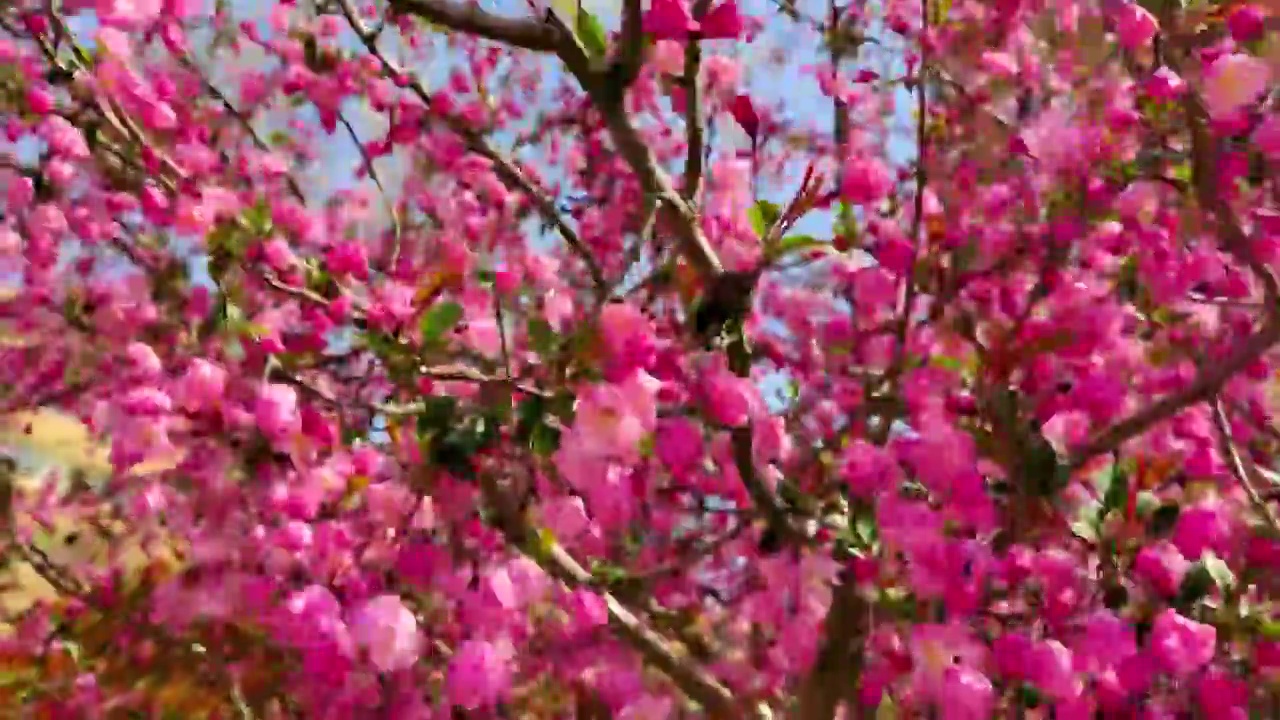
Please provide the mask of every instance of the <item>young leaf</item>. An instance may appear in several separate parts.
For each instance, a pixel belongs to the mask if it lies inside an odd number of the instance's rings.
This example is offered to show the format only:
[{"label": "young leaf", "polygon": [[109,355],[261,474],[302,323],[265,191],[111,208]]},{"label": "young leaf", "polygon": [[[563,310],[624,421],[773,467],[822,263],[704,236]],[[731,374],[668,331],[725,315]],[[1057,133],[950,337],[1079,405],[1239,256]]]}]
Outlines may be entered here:
[{"label": "young leaf", "polygon": [[785,236],[769,250],[769,258],[776,261],[790,254],[801,253],[809,250],[820,249],[829,251],[833,250],[831,243],[821,240],[810,235],[800,234]]},{"label": "young leaf", "polygon": [[423,336],[423,342],[429,344],[437,341],[456,326],[464,314],[462,307],[456,302],[447,301],[435,304],[421,319],[421,328]]},{"label": "young leaf", "polygon": [[764,200],[756,202],[749,211],[749,216],[753,229],[760,237],[764,237],[779,219],[781,212],[778,206],[771,202]]},{"label": "young leaf", "polygon": [[1129,495],[1129,479],[1122,469],[1117,465],[1101,479],[1105,480],[1106,487],[1104,491],[1102,507],[1099,513],[1104,516],[1112,512],[1123,511],[1128,501]]},{"label": "young leaf", "polygon": [[607,37],[604,27],[596,16],[584,9],[579,8],[576,23],[576,33],[590,57],[594,59],[604,58],[608,53]]}]

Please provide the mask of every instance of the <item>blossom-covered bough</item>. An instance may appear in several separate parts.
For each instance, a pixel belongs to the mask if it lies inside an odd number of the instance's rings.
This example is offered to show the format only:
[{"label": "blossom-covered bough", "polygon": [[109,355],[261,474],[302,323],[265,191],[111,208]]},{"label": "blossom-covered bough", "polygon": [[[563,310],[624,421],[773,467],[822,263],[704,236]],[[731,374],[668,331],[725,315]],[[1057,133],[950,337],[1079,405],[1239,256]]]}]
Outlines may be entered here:
[{"label": "blossom-covered bough", "polygon": [[[0,700],[41,717],[573,718],[1100,717],[1269,716],[1278,713],[1280,481],[1269,468],[1280,434],[1270,415],[1280,329],[1280,117],[1275,106],[1280,4],[1148,0],[893,0],[861,2],[622,0],[615,19],[572,2],[507,6],[458,0],[207,2],[203,0],[18,0],[0,5],[0,263],[12,293],[0,301],[5,414],[53,408],[81,419],[111,449],[108,479],[4,489],[5,572],[21,565],[51,590],[4,619]],[[108,551],[91,559],[47,551],[49,529],[73,521]]]}]

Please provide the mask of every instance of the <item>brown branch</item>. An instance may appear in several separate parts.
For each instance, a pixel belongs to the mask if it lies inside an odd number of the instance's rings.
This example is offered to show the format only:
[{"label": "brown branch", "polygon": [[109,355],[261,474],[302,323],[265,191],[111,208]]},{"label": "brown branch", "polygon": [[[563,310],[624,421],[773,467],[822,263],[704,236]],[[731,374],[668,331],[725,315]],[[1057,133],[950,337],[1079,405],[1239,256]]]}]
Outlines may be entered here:
[{"label": "brown branch", "polygon": [[[1192,404],[1209,400],[1236,374],[1242,371],[1280,341],[1280,283],[1252,251],[1249,239],[1219,191],[1217,150],[1207,130],[1207,115],[1200,97],[1188,89],[1183,101],[1191,142],[1192,183],[1201,209],[1213,215],[1223,248],[1251,270],[1263,287],[1265,316],[1260,330],[1221,363],[1202,367],[1194,381],[1184,390],[1170,395],[1095,435],[1085,446],[1072,454],[1070,469],[1077,470],[1095,456],[1107,453]],[[1179,63],[1170,55],[1166,60],[1175,72],[1179,71]]]},{"label": "brown branch", "polygon": [[557,27],[539,19],[502,17],[482,9],[478,3],[447,0],[389,0],[393,12],[416,16],[455,31],[463,32],[524,49],[540,52],[553,52],[560,46],[563,37]]},{"label": "brown branch", "polygon": [[1193,404],[1206,401],[1217,393],[1233,377],[1255,361],[1280,341],[1280,324],[1270,316],[1264,326],[1227,358],[1221,362],[1205,366],[1192,383],[1182,390],[1169,395],[1096,434],[1082,447],[1073,452],[1067,465],[1073,470],[1078,470],[1096,456],[1108,453]]},{"label": "brown branch", "polygon": [[641,0],[624,0],[623,5],[621,37],[617,58],[611,70],[619,91],[624,91],[636,80],[643,65],[644,36],[643,29],[643,12]]},{"label": "brown branch", "polygon": [[[685,695],[702,706],[712,718],[719,720],[738,720],[749,718],[764,720],[770,716],[762,711],[742,705],[728,688],[696,664],[680,657],[664,637],[652,629],[612,593],[600,592],[608,613],[610,625],[652,665],[667,675]],[[497,512],[496,524],[509,543],[538,564],[545,572],[571,587],[594,587],[594,577],[556,541],[536,531],[492,477],[482,476],[481,488],[487,504]]]},{"label": "brown branch", "polygon": [[356,130],[344,113],[338,112],[338,119],[345,129],[360,156],[366,171],[376,187],[392,225],[392,233],[393,245],[387,267],[389,271],[394,272],[399,260],[402,242],[402,231],[398,211],[381,179],[380,175],[375,166],[373,159],[364,146]]},{"label": "brown branch", "polygon": [[[593,101],[605,120],[613,141],[646,192],[657,198],[669,209],[675,232],[688,258],[704,276],[715,277],[724,273],[723,265],[699,226],[696,212],[677,191],[628,117],[614,77],[608,70],[598,70],[576,39],[572,28],[568,28],[553,12],[543,20],[513,20],[446,0],[392,0],[392,7],[399,12],[411,14],[455,30],[533,50],[555,52]],[[368,49],[388,67],[392,67],[375,45],[349,0],[338,0],[340,7]],[[523,176],[507,162],[503,172],[513,181]],[[467,129],[454,127],[470,140],[479,138]],[[554,217],[546,217],[559,228],[564,224]],[[477,146],[477,152],[489,156]]]},{"label": "brown branch", "polygon": [[[681,82],[685,93],[686,155],[682,193],[687,202],[697,205],[703,175],[704,133],[699,79],[702,57],[700,43],[694,38],[686,44],[682,77]],[[701,20],[706,14],[710,6],[710,0],[696,0],[692,7],[692,15],[695,20]]]},{"label": "brown branch", "polygon": [[[598,294],[603,295],[607,292],[607,283],[603,271],[586,245],[558,211],[553,200],[538,188],[513,161],[494,150],[481,135],[458,118],[446,116],[445,121],[449,128],[463,139],[469,149],[490,161],[496,173],[505,184],[528,197],[545,221],[557,230],[569,247],[583,262]],[[364,24],[351,0],[337,0],[339,8],[352,28],[371,55],[379,61],[386,73],[393,77],[409,77],[404,69],[392,62],[376,44],[376,34]],[[410,89],[427,108],[432,106],[431,95],[417,78],[413,77],[409,85]],[[419,5],[454,7],[453,3],[430,0],[409,0],[402,3],[410,12]],[[477,9],[479,14],[509,22],[514,22],[492,16]],[[435,19],[439,24],[448,25],[445,19]],[[465,30],[462,26],[449,26],[454,29]]]}]

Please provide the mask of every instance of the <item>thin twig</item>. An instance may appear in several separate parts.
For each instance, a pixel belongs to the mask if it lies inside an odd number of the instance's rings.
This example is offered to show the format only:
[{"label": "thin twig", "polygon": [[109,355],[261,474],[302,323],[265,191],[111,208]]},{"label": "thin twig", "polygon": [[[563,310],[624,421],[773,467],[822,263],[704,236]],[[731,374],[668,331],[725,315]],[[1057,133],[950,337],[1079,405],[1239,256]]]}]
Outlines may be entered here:
[{"label": "thin twig", "polygon": [[338,121],[343,125],[356,148],[361,158],[366,171],[378,190],[380,197],[392,223],[393,243],[389,261],[387,267],[393,272],[399,261],[401,246],[402,230],[398,211],[381,179],[373,161],[360,139],[357,132],[344,113],[338,112]]},{"label": "thin twig", "polygon": [[1233,474],[1243,489],[1258,515],[1263,519],[1276,537],[1280,537],[1280,521],[1260,494],[1254,481],[1259,478],[1257,469],[1248,453],[1241,453],[1236,450],[1231,434],[1229,423],[1220,398],[1215,396],[1210,402],[1214,426],[1218,436],[1220,449],[1224,460],[1228,461]]},{"label": "thin twig", "polygon": [[[557,230],[571,250],[584,264],[598,293],[603,294],[608,286],[604,274],[588,247],[558,211],[553,200],[538,188],[513,161],[494,150],[482,136],[460,119],[445,115],[446,126],[464,140],[470,150],[490,161],[499,177],[504,183],[528,197],[544,220]],[[467,21],[472,19],[482,24],[492,18],[505,28],[505,23],[532,24],[541,29],[549,27],[537,21],[512,21],[485,13],[476,6],[465,6],[445,0],[408,0],[392,4],[402,12],[409,12],[455,30],[476,32]],[[432,108],[431,95],[418,79],[390,60],[377,44],[375,36],[360,17],[351,0],[336,0],[348,23],[369,52],[378,61],[389,76],[397,78],[410,78],[409,88],[427,108]],[[477,32],[481,37],[502,38]],[[559,32],[553,30],[552,34],[559,40]]]}]

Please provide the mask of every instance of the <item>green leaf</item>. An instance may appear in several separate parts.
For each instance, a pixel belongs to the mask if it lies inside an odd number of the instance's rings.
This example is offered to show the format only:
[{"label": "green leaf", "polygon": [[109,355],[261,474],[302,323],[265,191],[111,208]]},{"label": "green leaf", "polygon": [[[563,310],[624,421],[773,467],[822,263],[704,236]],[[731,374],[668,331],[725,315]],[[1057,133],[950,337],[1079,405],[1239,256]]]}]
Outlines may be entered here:
[{"label": "green leaf", "polygon": [[882,699],[875,711],[875,720],[896,720],[899,716],[898,710],[896,704],[890,695],[886,693],[882,695]]},{"label": "green leaf", "polygon": [[529,320],[528,329],[528,336],[530,344],[534,351],[543,356],[551,355],[555,351],[557,344],[557,335],[548,322],[540,317]]},{"label": "green leaf", "polygon": [[1112,512],[1123,511],[1128,502],[1129,492],[1129,478],[1117,464],[1110,472],[1103,475],[1107,478],[1099,517],[1103,517]]},{"label": "green leaf", "polygon": [[1018,689],[1018,700],[1022,707],[1033,709],[1041,707],[1044,703],[1044,696],[1038,689],[1031,685],[1027,684],[1021,684]]},{"label": "green leaf", "polygon": [[460,322],[464,314],[463,308],[457,302],[445,301],[433,305],[422,318],[420,327],[423,335],[423,343],[428,344],[436,342]]},{"label": "green leaf", "polygon": [[1188,608],[1211,593],[1214,588],[1226,593],[1235,585],[1236,579],[1234,574],[1226,564],[1211,551],[1206,551],[1202,556],[1187,572],[1179,589],[1177,601],[1180,608]]},{"label": "green leaf", "polygon": [[750,222],[757,235],[764,237],[777,221],[781,215],[781,211],[777,205],[765,200],[760,200],[748,212]]},{"label": "green leaf", "polygon": [[593,59],[600,59],[606,57],[608,50],[606,32],[598,18],[584,9],[579,8],[575,27],[577,36],[582,43],[589,56]]},{"label": "green leaf", "polygon": [[871,511],[857,513],[853,519],[853,524],[852,528],[854,536],[862,548],[873,548],[878,539],[878,530],[875,517]]},{"label": "green leaf", "polygon": [[1096,526],[1092,521],[1084,520],[1079,520],[1071,524],[1072,534],[1090,544],[1095,544],[1100,540]]},{"label": "green leaf", "polygon": [[1211,592],[1214,586],[1214,579],[1198,564],[1190,569],[1184,576],[1179,588],[1174,606],[1184,613]]},{"label": "green leaf", "polygon": [[771,259],[778,259],[790,254],[818,248],[829,250],[833,249],[831,243],[821,240],[810,235],[798,234],[784,237],[769,252]]},{"label": "green leaf", "polygon": [[1280,621],[1274,620],[1265,620],[1259,624],[1258,629],[1261,636],[1265,639],[1273,641],[1280,640]]},{"label": "green leaf", "polygon": [[270,205],[265,199],[261,199],[253,206],[244,212],[243,217],[245,223],[249,229],[255,236],[264,237],[271,234],[273,229],[271,215]]},{"label": "green leaf", "polygon": [[558,449],[561,434],[559,429],[550,425],[546,420],[548,404],[542,397],[532,396],[521,402],[517,414],[516,434],[518,439],[537,455],[544,457],[550,456]]},{"label": "green leaf", "polygon": [[1229,590],[1236,585],[1236,577],[1226,562],[1211,551],[1206,551],[1199,562],[1218,588],[1224,592]]},{"label": "green leaf", "polygon": [[426,435],[448,430],[453,423],[457,408],[457,398],[446,396],[428,396],[423,399],[424,410],[417,415],[417,428],[420,435]]}]

